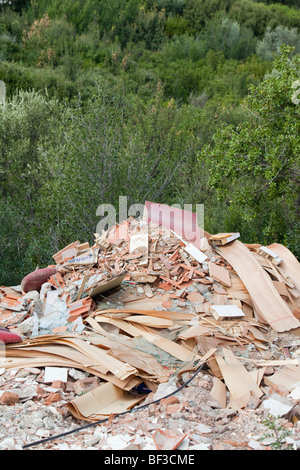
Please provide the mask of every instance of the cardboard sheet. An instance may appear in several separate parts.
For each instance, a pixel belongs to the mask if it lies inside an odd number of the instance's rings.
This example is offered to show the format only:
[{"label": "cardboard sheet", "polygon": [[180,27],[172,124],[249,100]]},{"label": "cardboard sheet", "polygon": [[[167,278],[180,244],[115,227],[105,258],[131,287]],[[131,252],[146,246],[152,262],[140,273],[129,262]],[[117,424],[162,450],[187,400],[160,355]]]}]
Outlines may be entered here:
[{"label": "cardboard sheet", "polygon": [[83,420],[87,420],[91,422],[100,420],[102,418],[108,417],[111,415],[122,413],[130,409],[140,402],[142,399],[131,395],[123,390],[110,383],[106,383],[78,397],[74,400],[68,403],[67,406],[70,412],[78,419]]}]

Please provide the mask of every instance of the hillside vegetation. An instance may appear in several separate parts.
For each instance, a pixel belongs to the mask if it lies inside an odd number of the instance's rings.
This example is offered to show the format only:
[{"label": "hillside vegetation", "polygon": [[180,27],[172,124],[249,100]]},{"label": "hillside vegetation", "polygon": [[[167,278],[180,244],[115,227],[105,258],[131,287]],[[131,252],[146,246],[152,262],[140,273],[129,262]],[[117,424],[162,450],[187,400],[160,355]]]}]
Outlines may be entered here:
[{"label": "hillside vegetation", "polygon": [[128,206],[147,200],[169,204],[205,204],[205,229],[211,232],[240,231],[243,242],[284,243],[299,257],[299,190],[300,12],[297,0],[273,1],[234,0],[1,0],[0,5],[0,79],[6,84],[6,95],[0,94],[0,284],[16,284],[29,271],[53,262],[51,255],[74,240],[91,241],[98,222],[97,207],[102,204],[112,204],[118,209],[119,196],[128,196]]}]

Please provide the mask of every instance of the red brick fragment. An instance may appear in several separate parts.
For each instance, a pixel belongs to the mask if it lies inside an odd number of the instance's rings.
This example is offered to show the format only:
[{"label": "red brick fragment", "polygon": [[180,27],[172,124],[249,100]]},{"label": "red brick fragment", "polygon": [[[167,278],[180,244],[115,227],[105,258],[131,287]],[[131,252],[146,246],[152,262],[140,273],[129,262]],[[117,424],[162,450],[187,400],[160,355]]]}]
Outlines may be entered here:
[{"label": "red brick fragment", "polygon": [[52,392],[48,395],[49,396],[45,398],[44,402],[46,405],[57,402],[62,400],[62,394],[59,392]]},{"label": "red brick fragment", "polygon": [[3,405],[12,405],[18,402],[19,400],[19,395],[15,393],[8,391],[4,391],[0,398],[0,403]]}]

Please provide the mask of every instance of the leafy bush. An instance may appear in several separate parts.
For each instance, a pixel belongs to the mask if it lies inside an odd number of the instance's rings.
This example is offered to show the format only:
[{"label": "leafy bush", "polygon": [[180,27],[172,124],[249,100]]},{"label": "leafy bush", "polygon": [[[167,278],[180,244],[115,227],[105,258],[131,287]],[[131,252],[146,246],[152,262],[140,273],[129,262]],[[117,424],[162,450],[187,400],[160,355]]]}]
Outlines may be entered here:
[{"label": "leafy bush", "polygon": [[300,20],[300,11],[285,5],[281,5],[275,2],[270,5],[266,5],[262,2],[257,3],[250,0],[241,0],[233,2],[228,12],[228,15],[242,26],[251,29],[254,33],[256,37],[262,38],[269,25],[272,29],[279,25],[285,26],[289,28],[299,28]]},{"label": "leafy bush", "polygon": [[199,33],[206,24],[217,14],[221,12],[224,14],[226,14],[231,4],[234,3],[233,0],[186,0],[182,15],[184,19],[188,21],[188,32],[193,33]]},{"label": "leafy bush", "polygon": [[185,33],[179,36],[175,36],[163,47],[162,52],[166,60],[174,61],[182,59],[188,59],[195,62],[205,57],[208,50],[207,40],[201,39]]},{"label": "leafy bush", "polygon": [[236,22],[227,17],[222,16],[222,17],[217,16],[209,22],[201,35],[206,41],[208,48],[215,51],[222,51],[226,59],[235,59],[240,60],[244,59],[255,52],[256,41],[254,37],[253,32],[245,27],[241,26]]},{"label": "leafy bush", "polygon": [[252,87],[245,103],[252,117],[236,127],[227,126],[217,132],[213,139],[213,144],[202,153],[202,158],[209,159],[211,170],[210,181],[220,200],[227,203],[228,209],[224,220],[228,230],[239,230],[246,236],[252,235],[252,240],[262,243],[269,243],[273,241],[283,242],[299,256],[299,160],[300,150],[299,127],[299,105],[295,100],[294,87],[299,73],[300,57],[291,58],[291,49],[286,46],[281,56],[276,62],[274,72],[268,75],[264,81],[256,87]]},{"label": "leafy bush", "polygon": [[269,26],[262,40],[257,43],[256,51],[258,56],[264,60],[274,60],[275,56],[279,54],[281,46],[285,45],[294,46],[294,53],[300,53],[300,35],[297,29],[295,28],[290,29],[286,27],[281,26],[277,26],[273,31]]},{"label": "leafy bush", "polygon": [[11,97],[20,90],[28,91],[33,90],[38,90],[50,97],[56,97],[62,100],[71,99],[78,94],[78,90],[75,84],[67,79],[51,70],[45,69],[36,69],[23,66],[16,63],[4,62],[0,62],[0,76],[6,85],[8,97]]}]

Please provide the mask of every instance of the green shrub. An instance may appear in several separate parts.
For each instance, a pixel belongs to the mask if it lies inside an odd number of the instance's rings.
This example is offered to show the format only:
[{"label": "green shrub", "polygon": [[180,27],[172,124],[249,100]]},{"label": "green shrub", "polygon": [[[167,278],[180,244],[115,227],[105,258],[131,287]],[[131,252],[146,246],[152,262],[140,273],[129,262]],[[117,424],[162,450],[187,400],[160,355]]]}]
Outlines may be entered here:
[{"label": "green shrub", "polygon": [[294,53],[300,53],[300,35],[297,29],[295,28],[290,29],[282,26],[278,26],[273,30],[268,26],[264,36],[262,40],[257,43],[256,51],[258,56],[264,60],[272,61],[280,52],[281,46],[285,45],[294,46]]}]

